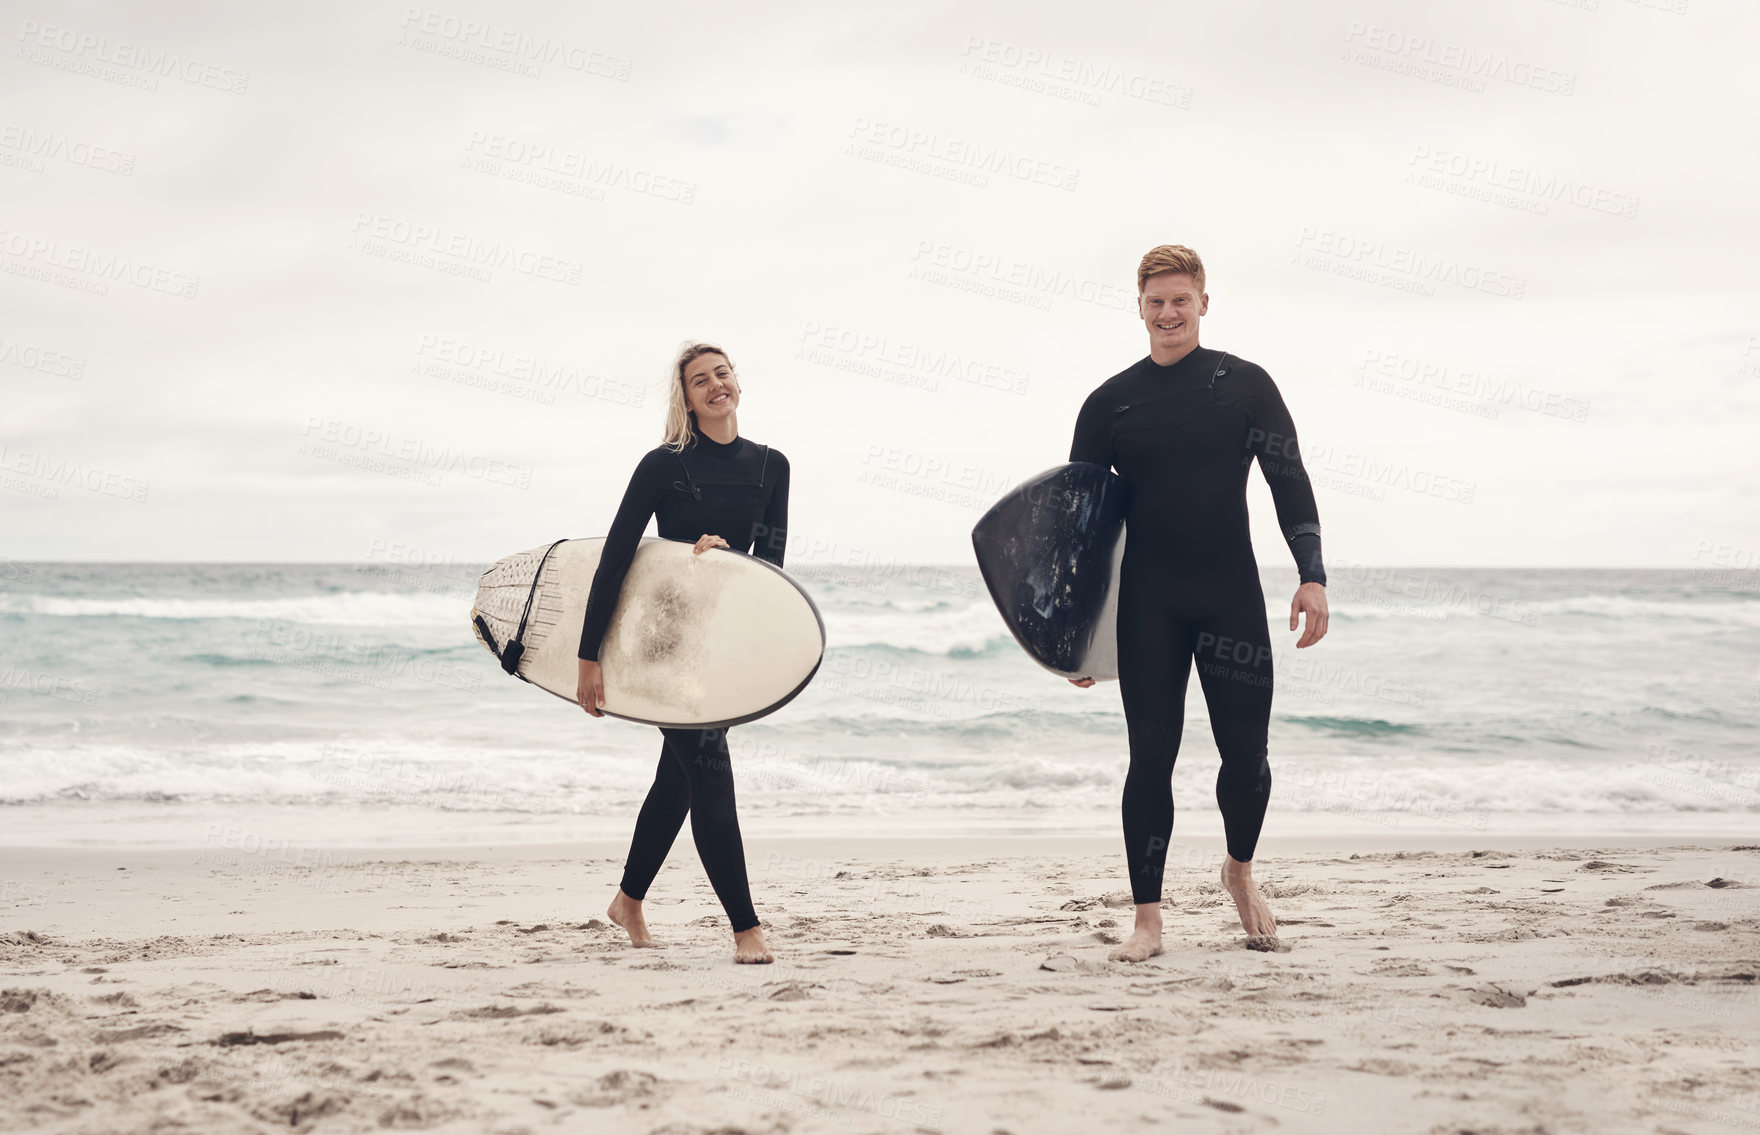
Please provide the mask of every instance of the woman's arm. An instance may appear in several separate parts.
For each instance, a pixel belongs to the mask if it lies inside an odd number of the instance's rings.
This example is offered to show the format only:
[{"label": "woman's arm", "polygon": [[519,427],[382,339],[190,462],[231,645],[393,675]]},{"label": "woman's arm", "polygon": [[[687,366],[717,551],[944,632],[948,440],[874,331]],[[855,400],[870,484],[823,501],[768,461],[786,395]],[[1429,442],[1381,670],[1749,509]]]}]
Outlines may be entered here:
[{"label": "woman's arm", "polygon": [[579,659],[596,661],[625,576],[649,521],[667,489],[664,454],[650,451],[639,463],[630,481],[605,540],[590,590],[578,654]]},{"label": "woman's arm", "polygon": [[773,449],[770,454],[771,463],[779,467],[777,479],[766,506],[762,522],[754,534],[753,555],[770,563],[779,568],[783,566],[787,532],[790,467],[785,455]]}]

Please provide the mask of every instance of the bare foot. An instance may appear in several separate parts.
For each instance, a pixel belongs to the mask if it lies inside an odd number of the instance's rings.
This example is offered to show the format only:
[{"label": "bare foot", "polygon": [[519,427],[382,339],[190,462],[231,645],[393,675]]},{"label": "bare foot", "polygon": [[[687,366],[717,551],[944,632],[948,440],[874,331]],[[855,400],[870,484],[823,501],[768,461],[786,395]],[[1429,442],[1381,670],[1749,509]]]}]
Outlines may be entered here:
[{"label": "bare foot", "polygon": [[761,927],[754,927],[748,930],[736,932],[734,936],[736,948],[734,960],[740,964],[770,964],[775,960],[767,947]]},{"label": "bare foot", "polygon": [[1256,887],[1251,874],[1251,862],[1240,862],[1226,855],[1221,870],[1221,883],[1235,901],[1242,925],[1248,935],[1254,937],[1274,937],[1278,931],[1275,918]]},{"label": "bare foot", "polygon": [[607,911],[608,919],[628,932],[633,947],[653,947],[657,945],[647,928],[640,900],[632,899],[619,889]]},{"label": "bare foot", "polygon": [[1135,926],[1131,934],[1108,955],[1111,961],[1140,962],[1163,953],[1162,936],[1162,922],[1159,903],[1145,903],[1136,906]]}]

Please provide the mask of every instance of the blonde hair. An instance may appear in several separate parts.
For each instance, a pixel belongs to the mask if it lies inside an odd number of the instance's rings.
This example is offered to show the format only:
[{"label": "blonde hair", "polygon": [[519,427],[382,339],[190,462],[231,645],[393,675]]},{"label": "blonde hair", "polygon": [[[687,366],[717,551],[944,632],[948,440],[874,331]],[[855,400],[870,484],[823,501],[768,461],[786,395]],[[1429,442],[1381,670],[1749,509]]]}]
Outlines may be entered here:
[{"label": "blonde hair", "polygon": [[1205,271],[1200,257],[1194,250],[1182,245],[1161,245],[1152,249],[1141,258],[1137,274],[1139,293],[1141,296],[1146,280],[1152,276],[1165,273],[1184,273],[1192,275],[1201,296],[1205,290]]},{"label": "blonde hair", "polygon": [[734,369],[733,361],[721,347],[702,342],[685,341],[670,371],[667,411],[663,444],[673,451],[682,450],[694,440],[696,433],[694,413],[690,410],[685,388],[685,372],[692,362],[706,354],[719,354],[726,360],[730,369]]}]

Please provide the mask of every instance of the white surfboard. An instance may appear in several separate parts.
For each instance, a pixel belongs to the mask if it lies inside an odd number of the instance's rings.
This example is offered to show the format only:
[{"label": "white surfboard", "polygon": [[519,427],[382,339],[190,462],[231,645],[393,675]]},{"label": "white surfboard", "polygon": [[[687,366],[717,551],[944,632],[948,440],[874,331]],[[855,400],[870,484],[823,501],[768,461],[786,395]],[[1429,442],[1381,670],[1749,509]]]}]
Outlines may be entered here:
[{"label": "white surfboard", "polygon": [[[605,685],[605,713],[631,721],[677,728],[720,728],[752,720],[779,709],[806,687],[822,660],[825,643],[824,623],[810,596],[786,572],[752,556],[719,548],[695,555],[691,543],[649,538],[642,540],[627,573],[599,653]],[[589,592],[604,540],[574,539],[535,548],[499,560],[481,577],[471,620],[477,639],[500,658],[526,621],[516,673],[532,684],[573,703],[578,681],[578,650]]]}]

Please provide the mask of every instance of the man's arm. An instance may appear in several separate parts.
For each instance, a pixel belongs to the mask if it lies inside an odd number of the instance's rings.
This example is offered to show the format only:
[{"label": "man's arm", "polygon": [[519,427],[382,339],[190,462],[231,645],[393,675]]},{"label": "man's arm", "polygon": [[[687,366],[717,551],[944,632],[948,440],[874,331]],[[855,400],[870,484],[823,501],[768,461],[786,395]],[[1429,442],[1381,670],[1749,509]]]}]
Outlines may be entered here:
[{"label": "man's arm", "polygon": [[1280,527],[1295,560],[1302,583],[1326,584],[1321,548],[1321,530],[1313,488],[1304,467],[1293,420],[1274,382],[1260,367],[1242,367],[1254,388],[1251,393],[1248,444],[1272,493]]},{"label": "man's arm", "polygon": [[1078,414],[1068,461],[1073,462],[1086,462],[1104,465],[1110,467],[1112,462],[1110,430],[1106,414],[1102,412],[1104,400],[1097,397],[1097,392],[1088,397]]}]

